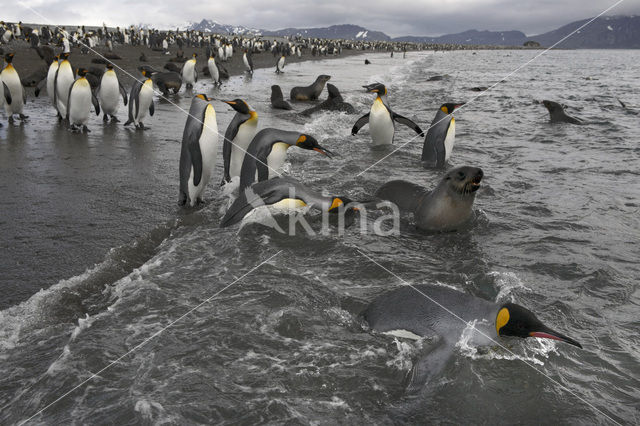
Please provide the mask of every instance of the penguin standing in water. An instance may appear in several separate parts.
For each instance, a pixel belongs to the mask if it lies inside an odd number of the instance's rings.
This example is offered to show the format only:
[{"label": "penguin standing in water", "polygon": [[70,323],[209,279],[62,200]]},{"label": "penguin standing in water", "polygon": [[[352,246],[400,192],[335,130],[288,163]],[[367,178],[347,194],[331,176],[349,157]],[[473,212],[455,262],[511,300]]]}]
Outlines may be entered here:
[{"label": "penguin standing in water", "polygon": [[71,86],[69,90],[67,109],[67,120],[72,131],[82,130],[84,132],[90,132],[86,125],[89,119],[91,103],[92,103],[98,116],[100,113],[100,108],[97,99],[92,90],[89,82],[85,77],[88,71],[85,69],[78,69],[77,73],[78,77]]},{"label": "penguin standing in water", "polygon": [[110,63],[106,65],[107,69],[101,77],[99,87],[99,98],[103,113],[104,114],[103,121],[108,121],[110,116],[112,122],[117,122],[119,121],[115,115],[117,112],[119,105],[119,99],[121,95],[125,106],[127,106],[128,101],[126,92],[119,80],[113,68],[113,64]]},{"label": "penguin standing in water", "polygon": [[54,107],[55,107],[53,87],[54,87],[55,74],[59,66],[60,55],[56,55],[51,62],[48,69],[46,78],[40,82],[37,86],[34,93],[36,97],[38,97],[43,87],[46,87],[47,94]]},{"label": "penguin standing in water", "polygon": [[[2,87],[5,92],[5,99],[4,103],[5,111],[8,117],[9,122],[12,123],[14,114],[18,114],[21,120],[29,118],[23,114],[23,107],[26,102],[26,93],[22,84],[18,73],[13,66],[12,62],[14,55],[12,52],[5,55],[6,66],[0,74],[0,77],[2,81]],[[6,97],[6,90],[8,89],[10,96]]]},{"label": "penguin standing in water", "polygon": [[285,57],[286,56],[282,55],[281,56],[277,62],[276,65],[276,69],[275,71],[277,74],[285,72],[284,71],[285,61]]},{"label": "penguin standing in water", "polygon": [[202,194],[214,171],[219,147],[218,138],[218,129],[215,110],[211,104],[212,99],[203,94],[198,94],[193,98],[184,130],[183,135],[179,168],[180,176],[179,206],[188,205],[192,207],[202,202]]},{"label": "penguin standing in water", "polygon": [[252,76],[254,68],[251,54],[247,49],[244,50],[243,58],[243,62],[248,73],[249,72]]},{"label": "penguin standing in water", "polygon": [[374,146],[388,145],[393,143],[396,121],[409,127],[422,137],[424,134],[420,127],[411,120],[392,111],[387,100],[387,89],[382,83],[374,83],[363,87],[368,91],[377,94],[369,113],[363,116],[357,120],[352,129],[352,135],[356,135],[365,124],[369,123],[371,137]]},{"label": "penguin standing in water", "polygon": [[198,74],[197,76],[196,59],[197,55],[195,52],[192,56],[192,59],[186,61],[183,66],[182,71],[182,79],[186,86],[188,90],[192,89],[196,81],[197,83]]},{"label": "penguin standing in water", "polygon": [[249,186],[256,180],[261,181],[270,179],[283,165],[285,161],[288,148],[295,146],[302,149],[309,150],[313,150],[331,158],[333,153],[319,145],[317,141],[313,136],[300,132],[283,130],[272,128],[266,128],[257,133],[249,145],[243,160],[240,176],[240,192]]},{"label": "penguin standing in water", "polygon": [[561,341],[582,348],[577,341],[547,327],[529,310],[514,303],[493,303],[448,287],[436,285],[406,285],[387,292],[375,299],[361,314],[372,330],[398,337],[417,340],[423,337],[439,337],[436,347],[416,362],[410,374],[410,390],[418,390],[442,371],[453,353],[456,345],[470,323],[474,323],[475,330],[471,338],[471,344],[484,346],[493,345],[504,336],[510,336],[522,338],[536,337]]},{"label": "penguin standing in water", "polygon": [[455,109],[465,104],[463,103],[446,103],[441,106],[432,122],[425,138],[421,157],[424,167],[429,168],[442,168],[450,158],[454,144],[455,136],[455,119],[452,115]]},{"label": "penguin standing in water", "polygon": [[129,116],[127,121],[123,126],[127,126],[132,123],[141,130],[149,129],[141,122],[145,117],[148,109],[150,117],[154,115],[153,90],[153,82],[151,76],[151,72],[145,68],[141,68],[141,74],[145,77],[144,81],[136,80],[131,89],[129,99]]},{"label": "penguin standing in water", "polygon": [[59,120],[63,120],[67,115],[67,105],[69,90],[75,79],[74,72],[69,61],[69,53],[63,53],[54,79],[53,89],[54,97],[54,101],[58,114]]},{"label": "penguin standing in water", "polygon": [[215,59],[215,54],[211,50],[207,64],[208,69],[212,80],[213,80],[214,85],[221,86],[220,75]]},{"label": "penguin standing in water", "polygon": [[225,132],[223,147],[223,155],[224,171],[223,182],[229,183],[233,177],[240,176],[242,166],[245,154],[257,131],[258,119],[258,114],[246,102],[241,99],[236,99],[231,101],[223,101],[232,107],[236,112]]}]

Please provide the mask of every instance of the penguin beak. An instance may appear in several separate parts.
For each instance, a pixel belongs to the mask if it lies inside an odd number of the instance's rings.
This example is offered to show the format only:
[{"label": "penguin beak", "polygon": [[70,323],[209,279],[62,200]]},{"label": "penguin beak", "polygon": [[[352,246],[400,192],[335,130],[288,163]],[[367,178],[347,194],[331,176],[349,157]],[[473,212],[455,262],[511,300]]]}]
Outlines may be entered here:
[{"label": "penguin beak", "polygon": [[221,102],[227,103],[229,105],[236,105],[236,102],[234,101],[224,101],[224,100]]},{"label": "penguin beak", "polygon": [[454,110],[466,104],[467,103],[464,102],[454,105]]},{"label": "penguin beak", "polygon": [[530,337],[544,338],[548,339],[561,341],[578,347],[582,349],[582,345],[580,343],[573,339],[563,335],[545,326],[542,326],[540,331],[529,332]]},{"label": "penguin beak", "polygon": [[322,154],[328,157],[329,158],[331,158],[335,156],[335,154],[331,152],[331,151],[320,146],[316,147],[314,147],[313,150]]}]

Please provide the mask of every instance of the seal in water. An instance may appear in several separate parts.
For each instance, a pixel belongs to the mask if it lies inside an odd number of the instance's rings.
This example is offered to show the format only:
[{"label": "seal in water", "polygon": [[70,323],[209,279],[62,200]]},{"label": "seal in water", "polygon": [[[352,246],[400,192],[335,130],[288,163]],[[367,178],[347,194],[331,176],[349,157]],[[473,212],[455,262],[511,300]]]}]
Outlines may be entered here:
[{"label": "seal in water", "polygon": [[476,192],[479,188],[484,173],[480,168],[464,166],[450,170],[433,190],[429,191],[425,188],[414,183],[401,180],[390,181],[381,186],[376,193],[377,197],[395,203],[401,211],[413,212],[416,224],[419,229],[430,231],[454,231],[473,217],[473,204]]},{"label": "seal in water", "polygon": [[342,111],[351,114],[355,113],[355,108],[351,104],[344,102],[344,101],[337,87],[329,83],[327,84],[327,88],[329,95],[327,99],[320,104],[313,107],[305,110],[300,113],[303,115],[310,115],[316,112],[324,110],[335,111]]},{"label": "seal in water", "polygon": [[550,122],[555,123],[564,122],[574,124],[582,124],[584,123],[580,120],[570,116],[565,113],[563,107],[558,103],[551,101],[547,100],[543,100],[543,105],[548,109],[550,116]]},{"label": "seal in water", "polygon": [[319,96],[323,90],[326,83],[331,77],[328,75],[319,75],[315,81],[312,85],[304,87],[295,87],[291,89],[290,95],[290,99],[299,101],[316,100]]},{"label": "seal in water", "polygon": [[272,107],[276,109],[291,110],[292,106],[288,102],[283,99],[283,94],[281,89],[279,85],[272,85],[271,88],[272,92],[271,93],[271,103]]}]

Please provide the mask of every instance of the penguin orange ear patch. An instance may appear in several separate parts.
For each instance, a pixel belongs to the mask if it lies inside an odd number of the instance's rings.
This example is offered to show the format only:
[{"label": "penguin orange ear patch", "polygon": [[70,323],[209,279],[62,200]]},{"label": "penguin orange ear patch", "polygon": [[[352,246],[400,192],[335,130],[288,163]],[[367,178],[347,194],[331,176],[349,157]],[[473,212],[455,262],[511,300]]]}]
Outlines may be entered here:
[{"label": "penguin orange ear patch", "polygon": [[509,322],[510,316],[509,312],[507,308],[502,308],[498,313],[495,324],[496,324],[496,330],[498,335],[500,335],[500,329]]},{"label": "penguin orange ear patch", "polygon": [[339,206],[344,204],[342,200],[339,198],[334,198],[334,199],[331,206],[330,206],[329,210],[331,210],[335,208],[339,207]]},{"label": "penguin orange ear patch", "polygon": [[301,135],[298,139],[296,143],[297,144],[298,144],[302,143],[306,141],[306,137],[305,135]]}]

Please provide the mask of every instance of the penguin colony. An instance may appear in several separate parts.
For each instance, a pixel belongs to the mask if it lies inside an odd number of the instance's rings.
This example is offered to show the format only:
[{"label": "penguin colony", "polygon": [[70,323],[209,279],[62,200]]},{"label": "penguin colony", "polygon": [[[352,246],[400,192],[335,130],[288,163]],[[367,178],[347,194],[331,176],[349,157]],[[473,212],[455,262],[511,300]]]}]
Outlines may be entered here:
[{"label": "penguin colony", "polygon": [[[93,32],[79,26],[73,33],[59,27],[38,29],[0,22],[0,42],[8,43],[17,38],[27,40],[49,67],[36,84],[35,96],[45,89],[59,120],[65,122],[71,131],[89,131],[87,124],[92,108],[97,116],[102,112],[104,121],[116,122],[121,99],[128,112],[127,126],[132,124],[139,130],[148,129],[142,121],[154,115],[154,86],[165,95],[178,92],[183,84],[189,90],[198,82],[198,54],[186,59],[181,50],[184,45],[206,48],[204,72],[218,88],[229,75],[223,64],[239,50],[247,73],[254,74],[252,53],[271,51],[275,59],[275,73],[283,74],[286,56],[301,55],[301,49],[310,49],[313,55],[339,54],[347,42],[298,39],[294,42],[272,42],[251,38],[226,38],[194,32],[162,32],[135,28],[110,30],[105,26]],[[284,163],[288,149],[292,147],[320,154],[330,160],[334,153],[322,146],[314,136],[300,131],[269,128],[258,129],[258,112],[240,98],[222,101],[236,112],[223,135],[219,131],[213,99],[202,93],[194,95],[184,128],[179,163],[179,205],[191,208],[203,203],[205,189],[212,180],[220,149],[222,153],[222,186],[239,180],[239,193],[221,221],[221,228],[238,224],[254,207],[256,198],[264,205],[286,208],[308,206],[334,214],[354,215],[364,203],[355,203],[343,196],[324,196],[294,179],[275,175]],[[373,301],[361,315],[372,330],[405,338],[419,339],[424,336],[439,335],[444,343],[413,366],[410,385],[419,388],[442,370],[467,322],[481,320],[488,325],[481,333],[490,345],[503,336],[546,338],[561,341],[581,348],[580,343],[546,326],[528,309],[513,303],[497,304],[444,287],[421,285],[392,290]],[[482,169],[466,166],[448,170],[434,189],[430,190],[412,182],[389,181],[377,190],[375,199],[392,201],[403,211],[412,213],[417,227],[429,231],[455,231],[473,219],[473,202],[483,176]],[[424,167],[444,169],[452,156],[455,137],[455,112],[464,102],[448,102],[439,108],[425,134],[418,124],[391,109],[389,90],[384,84],[377,82],[362,87],[375,96],[369,112],[355,121],[351,132],[354,137],[368,124],[372,147],[393,144],[396,123],[407,126],[424,139],[421,160]],[[177,45],[180,50],[161,72],[143,64],[139,67],[140,75],[127,93],[110,61],[96,60],[106,66],[74,69],[70,63],[71,48],[87,51],[101,43],[108,48],[107,59],[118,59],[114,49],[120,44],[140,45],[168,54],[169,46]],[[23,112],[27,93],[13,64],[14,54],[8,53],[3,56],[5,64],[0,75],[0,104],[12,124],[16,118],[27,121]],[[320,75],[310,86],[290,88],[290,100],[295,103],[318,99],[330,79],[330,75]],[[304,116],[319,110],[355,112],[354,108],[343,100],[337,87],[329,84],[327,101],[303,111]],[[579,124],[583,122],[565,114],[560,103],[544,101],[552,122]],[[272,85],[272,108],[290,110],[294,107],[284,100],[281,86]],[[390,49],[393,56],[394,45],[382,44],[378,49]],[[442,305],[454,313],[457,319],[436,305]],[[58,45],[61,51],[56,55],[50,44]],[[296,199],[290,199],[290,188],[295,188]],[[148,61],[143,51],[140,62]]]}]

